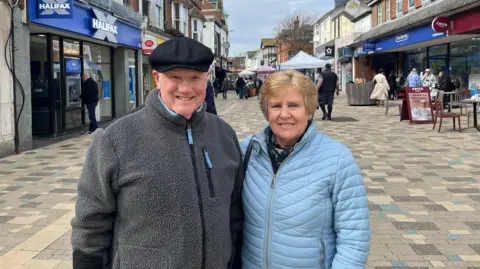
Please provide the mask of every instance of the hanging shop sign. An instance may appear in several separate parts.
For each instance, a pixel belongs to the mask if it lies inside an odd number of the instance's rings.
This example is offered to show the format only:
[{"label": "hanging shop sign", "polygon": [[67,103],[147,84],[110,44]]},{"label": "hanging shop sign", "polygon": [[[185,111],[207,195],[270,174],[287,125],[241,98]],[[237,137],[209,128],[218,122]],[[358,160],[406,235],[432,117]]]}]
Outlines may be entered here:
[{"label": "hanging shop sign", "polygon": [[156,37],[149,36],[145,36],[142,41],[142,53],[147,54],[148,54],[152,53],[154,49],[158,46]]},{"label": "hanging shop sign", "polygon": [[[76,34],[109,42],[117,45],[117,44],[137,49],[142,48],[141,30],[137,26],[122,20],[101,9],[92,7],[72,0],[26,0],[28,9],[27,11],[29,23],[53,29],[66,31],[72,34]],[[67,11],[71,15],[66,15]],[[53,10],[45,13],[48,10]]]},{"label": "hanging shop sign", "polygon": [[326,46],[325,49],[325,56],[328,57],[332,57],[334,56],[334,52],[335,48],[334,46]]},{"label": "hanging shop sign", "polygon": [[343,48],[343,57],[349,57],[349,58],[353,57],[354,49],[352,48]]},{"label": "hanging shop sign", "polygon": [[406,87],[407,103],[408,107],[408,111],[410,123],[433,123],[433,111],[431,99],[430,91],[429,87]]},{"label": "hanging shop sign", "polygon": [[448,17],[440,16],[438,17],[436,17],[432,22],[432,29],[437,33],[443,33],[448,31],[450,27],[450,20]]},{"label": "hanging shop sign", "polygon": [[71,18],[72,14],[73,0],[37,0],[37,13],[39,18]]},{"label": "hanging shop sign", "polygon": [[376,52],[388,50],[405,46],[427,41],[436,39],[441,38],[446,36],[446,32],[440,33],[435,32],[430,25],[426,25],[421,27],[410,30],[409,31],[400,33],[396,35],[385,38],[375,42],[375,50]]}]

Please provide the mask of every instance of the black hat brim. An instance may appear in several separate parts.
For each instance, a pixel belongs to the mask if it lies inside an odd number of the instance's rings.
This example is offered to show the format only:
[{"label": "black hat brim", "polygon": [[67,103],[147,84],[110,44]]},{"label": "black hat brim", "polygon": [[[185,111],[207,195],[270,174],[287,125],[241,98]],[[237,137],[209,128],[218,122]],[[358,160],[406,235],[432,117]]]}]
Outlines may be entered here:
[{"label": "black hat brim", "polygon": [[157,67],[151,67],[155,70],[160,73],[164,73],[173,69],[177,68],[181,68],[194,70],[202,72],[208,72],[210,68],[210,65],[203,65],[205,66],[199,65],[195,66],[183,64],[172,64],[172,65]]}]

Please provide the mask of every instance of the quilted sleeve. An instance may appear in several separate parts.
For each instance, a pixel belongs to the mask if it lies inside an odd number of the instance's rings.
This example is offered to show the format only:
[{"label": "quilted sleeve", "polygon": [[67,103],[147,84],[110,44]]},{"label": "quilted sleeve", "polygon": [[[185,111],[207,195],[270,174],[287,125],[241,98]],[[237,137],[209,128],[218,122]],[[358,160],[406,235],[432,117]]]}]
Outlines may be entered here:
[{"label": "quilted sleeve", "polygon": [[334,230],[337,236],[336,246],[337,252],[333,260],[331,269],[342,269],[346,268],[353,269],[365,269],[368,258],[370,246],[370,234],[369,213],[367,196],[360,170],[352,154],[348,148],[344,148],[340,154],[332,195],[334,223]]}]

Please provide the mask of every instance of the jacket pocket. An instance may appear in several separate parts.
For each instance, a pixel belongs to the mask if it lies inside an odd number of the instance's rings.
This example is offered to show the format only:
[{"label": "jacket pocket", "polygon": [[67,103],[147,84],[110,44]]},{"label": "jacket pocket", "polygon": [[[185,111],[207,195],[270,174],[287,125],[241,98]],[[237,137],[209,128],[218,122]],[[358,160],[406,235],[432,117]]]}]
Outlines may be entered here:
[{"label": "jacket pocket", "polygon": [[214,186],[213,187],[212,174],[212,170],[213,166],[208,153],[207,149],[204,147],[203,146],[202,151],[204,159],[204,163],[207,176],[208,184],[210,195],[211,198],[215,197]]},{"label": "jacket pocket", "polygon": [[124,245],[120,245],[118,249],[118,256],[117,261],[119,265],[117,269],[148,269],[155,268],[170,269],[172,268],[170,255],[165,251],[161,249],[145,247],[140,247]]},{"label": "jacket pocket", "polygon": [[325,269],[325,250],[323,240],[320,239],[319,242],[319,257],[320,269]]}]

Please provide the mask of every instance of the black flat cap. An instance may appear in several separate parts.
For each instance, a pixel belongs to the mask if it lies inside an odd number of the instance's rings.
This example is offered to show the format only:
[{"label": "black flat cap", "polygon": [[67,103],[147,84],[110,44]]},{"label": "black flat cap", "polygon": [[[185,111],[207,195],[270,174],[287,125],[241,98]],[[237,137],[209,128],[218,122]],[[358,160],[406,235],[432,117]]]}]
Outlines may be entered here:
[{"label": "black flat cap", "polygon": [[153,69],[161,73],[168,71],[175,68],[184,68],[196,70],[207,73],[214,59],[214,55],[210,48],[197,41],[187,37],[180,37],[171,39],[157,46],[157,48],[150,54],[149,59],[150,64]]}]

